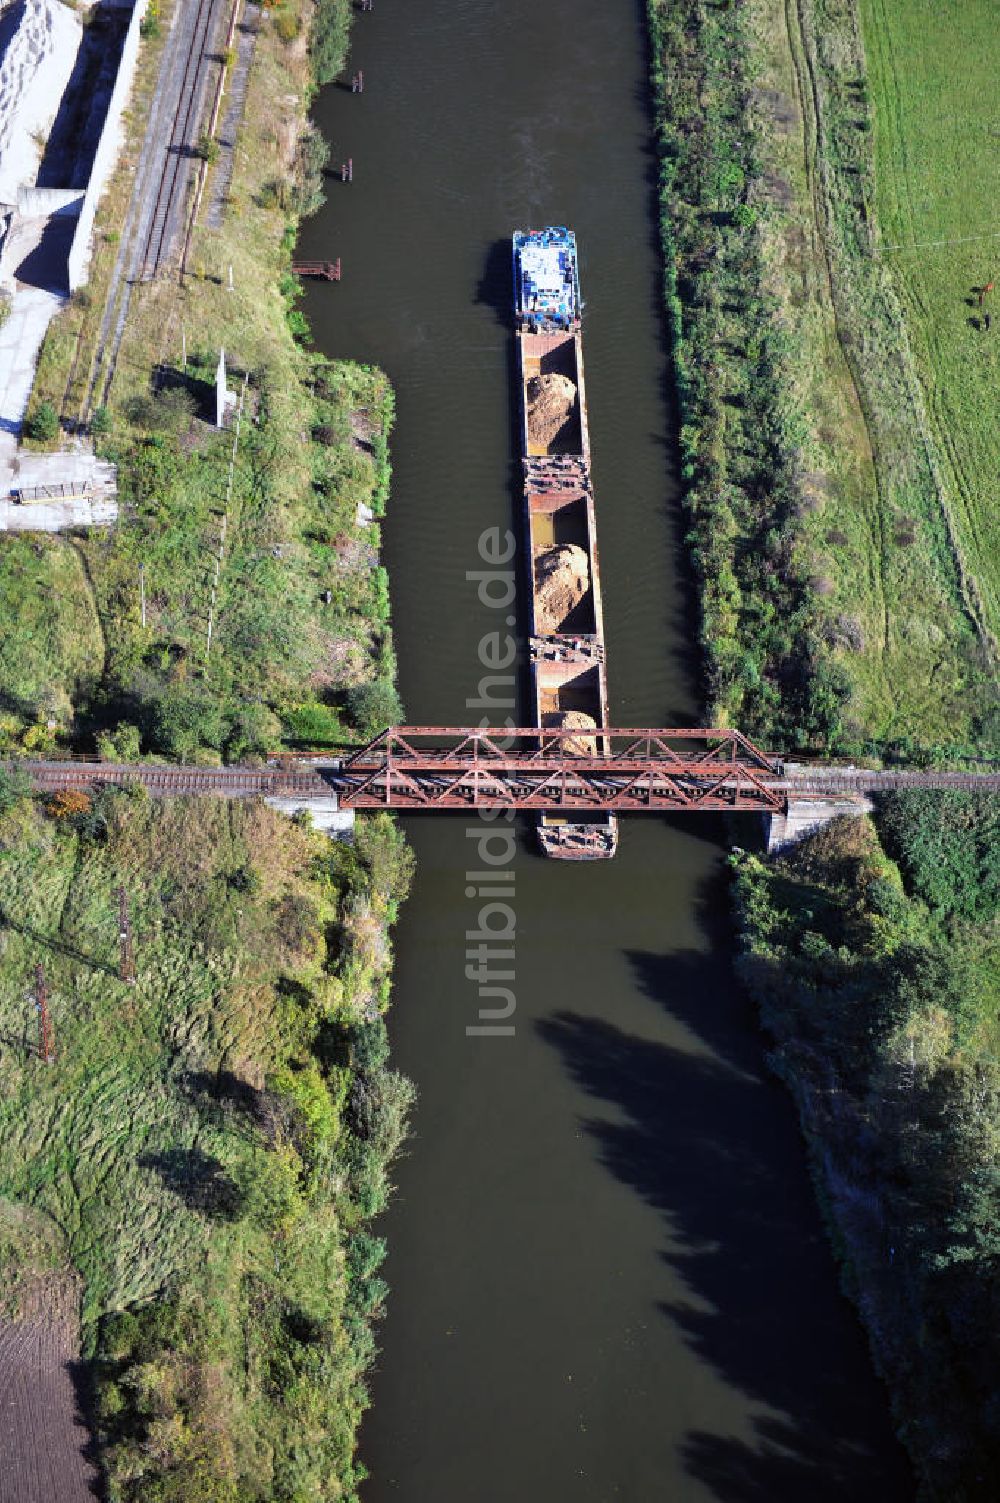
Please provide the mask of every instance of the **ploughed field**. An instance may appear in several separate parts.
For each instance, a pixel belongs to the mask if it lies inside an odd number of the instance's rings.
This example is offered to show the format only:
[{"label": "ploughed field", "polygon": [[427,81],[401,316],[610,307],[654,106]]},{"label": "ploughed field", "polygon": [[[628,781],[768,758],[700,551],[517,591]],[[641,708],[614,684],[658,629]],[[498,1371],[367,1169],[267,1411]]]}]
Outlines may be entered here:
[{"label": "ploughed field", "polygon": [[7,1503],[37,1503],[54,1498],[61,1503],[86,1503],[96,1495],[96,1474],[85,1456],[91,1438],[78,1413],[78,1401],[74,1385],[74,1364],[78,1354],[78,1288],[75,1280],[57,1275],[35,1281],[30,1302],[25,1302],[17,1321],[0,1319],[0,1497]]},{"label": "ploughed field", "polygon": [[[1000,464],[1000,435],[995,418],[1000,362],[1000,292],[987,293],[981,310],[978,294],[1000,268],[1000,238],[996,237],[1000,161],[997,154],[995,98],[1000,49],[992,0],[967,0],[957,9],[926,0],[860,0],[876,134],[877,208],[885,254],[895,274],[936,440],[946,467],[948,496],[966,565],[977,581],[986,625],[1000,635],[1000,520],[995,501],[996,477]],[[985,313],[994,319],[992,331],[985,328]]]}]

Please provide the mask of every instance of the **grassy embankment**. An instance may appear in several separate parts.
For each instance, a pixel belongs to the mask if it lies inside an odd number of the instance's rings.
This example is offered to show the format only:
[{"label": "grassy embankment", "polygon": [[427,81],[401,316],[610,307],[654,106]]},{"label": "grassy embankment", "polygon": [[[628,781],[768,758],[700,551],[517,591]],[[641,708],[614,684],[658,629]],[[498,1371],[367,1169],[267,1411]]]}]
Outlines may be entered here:
[{"label": "grassy embankment", "polygon": [[[184,288],[171,275],[135,291],[109,403],[110,430],[99,443],[118,462],[124,518],[111,533],[95,529],[73,540],[6,538],[0,544],[0,609],[6,622],[0,702],[0,750],[35,750],[64,742],[133,754],[137,726],[143,751],[202,761],[262,754],[285,741],[324,744],[346,739],[397,718],[387,584],[376,554],[389,477],[387,439],[392,417],[392,392],[381,372],[311,354],[289,267],[298,216],[320,203],[325,146],[305,120],[315,77],[330,77],[342,62],[349,9],[339,0],[318,11],[313,52],[307,47],[313,7],[287,0],[266,15],[258,43],[227,213],[221,230],[197,229]],[[69,421],[77,408],[62,401],[71,374],[78,387],[93,364],[97,291],[56,320],[42,355],[34,402],[53,400]],[[234,389],[248,376],[246,413],[230,503],[226,499],[231,436],[214,431],[214,376],[220,345],[225,345]],[[118,180],[103,207],[94,288],[105,286],[125,194]],[[145,574],[146,624],[141,621],[140,566]],[[377,521],[359,520],[359,504],[371,507]],[[182,371],[182,330],[189,361]],[[134,153],[118,176],[130,176]]]},{"label": "grassy embankment", "polygon": [[[862,4],[877,39],[872,77],[866,76],[855,8],[845,0],[761,0],[709,8],[691,0],[650,0],[661,151],[666,290],[683,427],[681,436],[712,710],[777,746],[949,758],[998,747],[992,602],[997,558],[977,513],[987,506],[989,344],[969,327],[965,296],[988,275],[965,261],[892,259],[878,255],[877,202],[886,239],[917,239],[912,202],[922,203],[920,222],[957,231],[969,117],[953,94],[969,85],[955,49],[995,51],[993,39],[935,12],[935,34],[919,26],[927,8]],[[997,818],[986,801],[932,794],[891,798],[872,821],[843,822],[772,865],[748,855],[734,860],[747,980],[778,1043],[774,1061],[796,1097],[832,1233],[927,1497],[957,1503],[992,1496],[1000,1439],[992,1391],[1000,1156]],[[986,218],[988,170],[974,200]],[[947,95],[952,123],[936,135]],[[875,198],[876,123],[881,177]],[[969,458],[957,476],[955,446]],[[926,112],[914,134],[906,119]]]},{"label": "grassy embankment", "polygon": [[[65,1266],[82,1275],[84,1347],[110,1499],[204,1503],[353,1496],[354,1432],[365,1402],[364,1374],[374,1349],[370,1325],[386,1294],[377,1270],[385,1249],[365,1224],[386,1202],[386,1166],[402,1136],[411,1088],[386,1068],[385,1008],[390,960],[386,929],[407,886],[410,855],[385,816],[359,825],[356,847],[331,843],[262,806],[197,799],[161,803],[112,791],[90,801],[12,799],[6,782],[0,824],[0,1029],[2,1036],[0,1239],[5,1274],[4,1315],[17,1317],[19,1288]],[[55,1064],[38,1059],[29,993],[38,959],[44,961],[56,1042]],[[117,883],[128,889],[138,961],[135,986],[117,979]]]},{"label": "grassy embankment", "polygon": [[890,277],[873,254],[871,123],[858,56],[851,51],[850,13],[836,0],[785,7],[772,0],[709,9],[689,0],[651,0],[660,149],[667,301],[682,420],[682,449],[693,551],[702,599],[702,635],[711,711],[779,746],[880,754],[938,747],[948,753],[996,744],[992,665],[970,564],[961,553]]}]

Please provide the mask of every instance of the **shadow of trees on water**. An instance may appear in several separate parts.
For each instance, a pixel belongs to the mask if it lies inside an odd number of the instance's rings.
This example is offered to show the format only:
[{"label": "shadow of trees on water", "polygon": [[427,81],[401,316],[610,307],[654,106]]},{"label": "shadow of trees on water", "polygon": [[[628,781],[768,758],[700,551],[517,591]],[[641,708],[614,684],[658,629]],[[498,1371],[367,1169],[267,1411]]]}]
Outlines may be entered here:
[{"label": "shadow of trees on water", "polygon": [[[884,1390],[871,1367],[863,1333],[840,1287],[811,1187],[792,1103],[765,1065],[763,1039],[732,973],[724,873],[720,871],[703,895],[702,916],[711,944],[709,952],[629,953],[640,991],[693,1034],[692,1049],[628,1033],[612,1022],[563,1010],[537,1024],[541,1035],[559,1054],[578,1087],[605,1111],[583,1121],[607,1170],[660,1213],[664,1232],[663,1260],[683,1281],[690,1295],[659,1308],[706,1366],[755,1408],[752,1441],[706,1429],[689,1432],[681,1448],[684,1468],[726,1503],[913,1499],[914,1485],[905,1457],[892,1435]],[[618,1120],[607,1119],[608,1105],[617,1108]]]}]

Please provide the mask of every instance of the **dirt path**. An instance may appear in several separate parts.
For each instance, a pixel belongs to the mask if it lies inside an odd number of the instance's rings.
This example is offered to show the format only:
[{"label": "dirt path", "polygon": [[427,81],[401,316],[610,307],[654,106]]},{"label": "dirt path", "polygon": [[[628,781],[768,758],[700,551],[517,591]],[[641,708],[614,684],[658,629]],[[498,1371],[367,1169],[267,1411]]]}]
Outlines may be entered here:
[{"label": "dirt path", "polygon": [[237,31],[237,56],[230,78],[227,106],[218,137],[219,158],[211,184],[209,202],[205,218],[206,226],[213,229],[221,227],[233,174],[237,138],[243,115],[251,65],[261,18],[261,7],[252,0],[247,0]]}]

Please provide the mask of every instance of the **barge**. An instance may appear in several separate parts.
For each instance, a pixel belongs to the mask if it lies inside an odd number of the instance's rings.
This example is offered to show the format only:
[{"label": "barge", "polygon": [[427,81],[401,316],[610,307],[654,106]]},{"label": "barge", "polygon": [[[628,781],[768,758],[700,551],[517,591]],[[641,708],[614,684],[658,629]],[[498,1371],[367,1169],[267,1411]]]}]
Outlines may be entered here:
[{"label": "barge", "polygon": [[[544,728],[559,727],[579,731],[562,742],[565,754],[598,755],[608,752],[608,713],[603,620],[581,336],[581,303],[575,234],[562,226],[514,233],[513,239],[514,301],[520,399],[520,444],[524,481],[524,535],[530,581],[530,675],[535,723]],[[595,860],[615,855],[619,828],[614,814],[562,817],[557,812],[540,815],[539,838],[544,855],[567,860]]]}]

